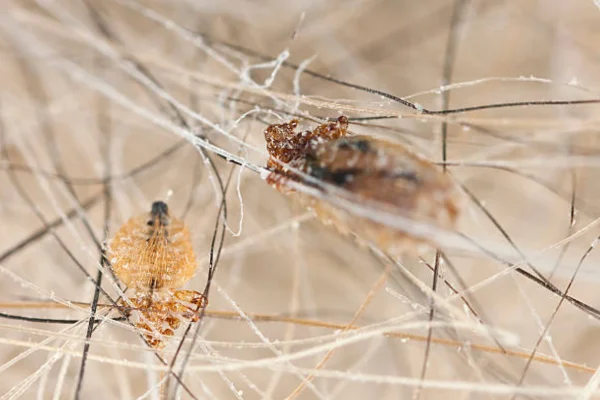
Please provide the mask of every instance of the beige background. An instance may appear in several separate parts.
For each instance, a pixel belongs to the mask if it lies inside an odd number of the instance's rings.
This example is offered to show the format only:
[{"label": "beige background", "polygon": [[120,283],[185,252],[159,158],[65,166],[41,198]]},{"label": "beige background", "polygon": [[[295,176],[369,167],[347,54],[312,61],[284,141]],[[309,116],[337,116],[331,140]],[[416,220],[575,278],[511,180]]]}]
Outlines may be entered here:
[{"label": "beige background", "polygon": [[[189,127],[256,168],[265,164],[263,127],[292,111],[319,118],[338,115],[340,107],[350,116],[397,115],[403,118],[351,125],[352,132],[386,137],[403,143],[433,161],[441,161],[441,124],[448,121],[448,160],[472,164],[448,168],[454,179],[477,197],[510,237],[521,256],[467,195],[458,230],[488,249],[496,258],[470,248],[457,236],[434,236],[455,269],[442,265],[442,276],[457,290],[474,289],[468,300],[484,324],[440,281],[432,337],[455,342],[431,344],[424,379],[422,374],[427,345],[424,340],[383,336],[384,331],[428,337],[431,275],[426,263],[434,264],[433,248],[403,258],[371,297],[356,324],[367,328],[344,334],[339,326],[320,327],[288,323],[206,318],[183,381],[197,398],[287,398],[330,349],[335,351],[299,399],[510,398],[527,365],[527,358],[489,352],[469,345],[498,346],[529,354],[543,334],[537,351],[555,360],[553,365],[533,360],[517,393],[530,398],[578,398],[584,388],[597,393],[592,375],[600,360],[597,320],[565,301],[553,319],[560,297],[507,268],[499,259],[521,261],[523,254],[558,287],[564,290],[584,253],[597,235],[598,104],[502,108],[430,118],[381,97],[296,72],[273,61],[289,52],[288,61],[319,73],[400,96],[435,110],[443,107],[441,91],[448,41],[456,47],[451,82],[467,82],[449,91],[449,108],[518,101],[594,99],[599,97],[598,51],[600,11],[592,1],[260,1],[88,1],[52,1],[28,2],[3,0],[1,17],[0,108],[4,156],[0,176],[0,256],[44,226],[38,215],[61,226],[0,261],[0,312],[30,316],[81,319],[80,324],[62,325],[0,320],[0,394],[8,398],[73,398],[76,388],[89,310],[19,309],[13,306],[39,300],[91,302],[94,289],[73,259],[95,278],[100,254],[89,233],[104,241],[103,184],[79,181],[70,186],[48,174],[102,180],[108,170],[110,191],[108,237],[129,217],[146,211],[153,200],[167,198],[175,214],[183,215],[193,232],[200,268],[188,287],[199,291],[204,287],[211,237],[218,211],[215,178],[192,144],[183,142],[169,100],[174,101]],[[387,266],[381,259],[312,218],[301,206],[267,186],[256,171],[234,168],[227,197],[229,229],[211,293],[209,310],[288,317],[338,324],[350,323]],[[81,395],[83,399],[156,398],[160,364],[127,324],[105,323],[93,334]],[[593,250],[578,272],[568,293],[593,307],[599,307],[597,255]],[[32,204],[28,203],[10,179],[10,167],[21,169],[14,174]],[[224,180],[233,166],[212,155]],[[113,296],[117,292],[110,276],[104,275],[103,288]],[[131,177],[122,175],[152,160],[156,163]],[[172,339],[162,356],[169,361],[178,342]],[[570,199],[577,208],[575,224],[570,226]],[[562,360],[589,366],[588,370],[558,363]],[[79,205],[94,197],[99,201],[86,209]],[[138,65],[159,84],[139,73]],[[106,36],[93,13],[100,15]],[[159,156],[180,142],[178,149]]]}]

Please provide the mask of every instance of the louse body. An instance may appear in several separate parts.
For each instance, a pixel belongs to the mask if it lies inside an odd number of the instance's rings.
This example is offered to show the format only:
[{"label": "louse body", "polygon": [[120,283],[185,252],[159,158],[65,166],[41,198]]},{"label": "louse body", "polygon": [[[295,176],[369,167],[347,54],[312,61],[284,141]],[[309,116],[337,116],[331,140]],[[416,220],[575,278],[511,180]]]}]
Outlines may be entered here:
[{"label": "louse body", "polygon": [[131,288],[141,292],[165,289],[175,289],[180,287],[192,277],[196,269],[196,259],[190,239],[190,232],[182,221],[169,215],[168,208],[165,202],[154,202],[151,212],[129,219],[115,235],[111,244],[112,257],[111,264],[114,272],[124,284]]},{"label": "louse body", "polygon": [[[376,203],[392,208],[404,217],[429,223],[441,229],[453,229],[459,212],[459,197],[454,185],[447,175],[438,170],[433,164],[411,152],[401,145],[365,136],[347,136],[348,119],[342,115],[336,122],[321,125],[313,131],[295,132],[299,121],[293,120],[284,124],[270,126],[264,131],[270,158],[267,167],[272,171],[266,180],[283,193],[292,193],[285,183],[289,179],[317,187],[280,163],[281,162],[318,180],[344,190],[360,203]],[[392,255],[400,255],[422,242],[401,231],[362,217],[358,217],[327,202],[300,193],[302,202],[314,210],[321,221],[335,226],[343,233],[351,233],[368,242],[375,244]]]},{"label": "louse body", "polygon": [[[108,255],[115,275],[126,285],[136,292],[128,299],[143,318],[135,325],[141,329],[148,331],[156,330],[160,335],[172,336],[180,324],[180,319],[197,320],[196,309],[205,305],[206,301],[203,295],[195,291],[177,290],[193,277],[197,263],[190,237],[190,231],[181,220],[171,216],[167,204],[161,201],[153,202],[150,212],[131,218],[119,229],[110,243]],[[145,338],[152,347],[164,347],[162,338],[151,333],[146,333]],[[128,307],[127,303],[123,301],[123,306]]]}]

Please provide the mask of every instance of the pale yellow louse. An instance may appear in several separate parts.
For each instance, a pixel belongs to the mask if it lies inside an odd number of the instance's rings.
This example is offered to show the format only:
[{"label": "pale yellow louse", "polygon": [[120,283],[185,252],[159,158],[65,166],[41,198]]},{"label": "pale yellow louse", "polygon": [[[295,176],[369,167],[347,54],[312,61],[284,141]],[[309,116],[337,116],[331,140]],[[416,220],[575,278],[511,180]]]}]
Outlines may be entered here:
[{"label": "pale yellow louse", "polygon": [[[196,291],[179,289],[193,277],[198,263],[191,242],[189,230],[183,221],[171,215],[166,203],[158,200],[152,204],[150,212],[131,218],[121,226],[109,244],[108,256],[115,275],[135,293],[128,299],[141,316],[136,326],[145,331],[144,337],[152,347],[159,348],[165,345],[163,336],[173,336],[182,319],[197,321],[199,308],[206,306],[207,300],[202,294]],[[129,303],[120,301],[125,308],[129,307]],[[161,336],[155,335],[153,330],[158,332]]]}]

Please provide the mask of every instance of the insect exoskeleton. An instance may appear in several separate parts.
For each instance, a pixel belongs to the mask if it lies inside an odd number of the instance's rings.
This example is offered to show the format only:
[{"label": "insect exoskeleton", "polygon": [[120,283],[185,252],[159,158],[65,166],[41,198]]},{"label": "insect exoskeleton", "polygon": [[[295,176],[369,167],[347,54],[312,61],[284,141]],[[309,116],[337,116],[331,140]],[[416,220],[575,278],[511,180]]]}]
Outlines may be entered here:
[{"label": "insect exoskeleton", "polygon": [[[137,324],[138,328],[148,331],[156,330],[160,335],[171,336],[180,324],[179,318],[197,320],[196,312],[199,307],[206,306],[206,300],[202,294],[191,290],[178,290],[193,277],[197,264],[188,227],[179,219],[172,216],[166,203],[161,201],[157,201],[152,204],[151,211],[132,218],[122,225],[110,242],[108,256],[115,275],[127,286],[136,292],[128,299],[143,318]],[[162,337],[146,332],[144,337],[153,348],[165,346]],[[123,306],[128,307],[126,302],[122,301]]]},{"label": "insect exoskeleton", "polygon": [[163,202],[158,201],[153,204],[150,212],[129,219],[116,233],[110,244],[110,259],[113,270],[118,278],[127,286],[138,291],[149,291],[178,288],[182,286],[192,277],[196,269],[196,259],[190,238],[190,231],[180,219],[170,216],[167,205]]},{"label": "insect exoskeleton", "polygon": [[[286,180],[291,179],[324,191],[323,186],[312,183],[293,170],[299,171],[324,183],[344,190],[353,201],[363,204],[379,204],[404,217],[428,223],[442,229],[453,229],[459,214],[460,197],[453,181],[430,162],[410,151],[402,145],[366,136],[347,136],[348,119],[342,115],[334,122],[321,125],[312,131],[296,132],[297,120],[282,124],[269,126],[264,132],[270,157],[268,167],[272,172],[267,178],[268,182],[283,193],[294,193],[286,184]],[[402,231],[363,217],[359,217],[320,199],[300,193],[301,200],[315,211],[319,219],[325,223],[334,225],[343,233],[352,233],[368,242],[374,243],[390,254],[399,255],[413,248],[415,244],[422,243],[424,239],[417,239]]]}]

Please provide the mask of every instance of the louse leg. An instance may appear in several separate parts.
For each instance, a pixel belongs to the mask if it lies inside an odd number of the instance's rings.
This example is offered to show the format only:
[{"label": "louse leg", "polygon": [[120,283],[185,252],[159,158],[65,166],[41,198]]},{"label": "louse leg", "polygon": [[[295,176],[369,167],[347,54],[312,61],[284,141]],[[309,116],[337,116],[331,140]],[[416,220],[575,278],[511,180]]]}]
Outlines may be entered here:
[{"label": "louse leg", "polygon": [[128,302],[125,298],[121,297],[117,303],[117,305],[128,317],[132,311],[137,310],[144,310],[150,308],[151,304],[151,299],[147,296],[135,296],[128,299]]},{"label": "louse leg", "polygon": [[[138,322],[136,325],[137,328],[144,331],[143,336],[151,348],[160,349],[164,348],[166,344],[161,338],[156,336],[149,325],[144,322]],[[161,334],[164,334],[161,329]]]},{"label": "louse leg", "polygon": [[[125,298],[120,298],[116,305],[121,308],[127,317],[131,317],[132,311],[142,309],[147,302],[145,298],[133,297],[129,299],[129,303]],[[164,347],[164,343],[159,339],[155,338],[152,332],[152,328],[146,323],[139,320],[134,326],[144,332],[142,334],[145,339],[149,345],[153,348],[160,348]],[[142,314],[148,321],[152,317],[146,312],[142,312]]]},{"label": "louse leg", "polygon": [[130,317],[133,310],[133,308],[137,308],[137,304],[133,301],[133,307],[128,304],[125,300],[124,298],[120,298],[117,304],[118,309],[119,309],[124,313],[125,317],[129,318]]},{"label": "louse leg", "polygon": [[183,302],[189,303],[198,307],[198,308],[202,308],[208,306],[208,302],[206,298],[203,294],[196,291],[188,290],[178,290],[173,293],[174,297]]},{"label": "louse leg", "polygon": [[165,320],[172,330],[175,330],[179,328],[181,322],[180,319],[175,316],[171,315],[169,315]]},{"label": "louse leg", "polygon": [[208,301],[204,295],[196,291],[188,290],[174,291],[173,296],[182,302],[192,304],[194,308],[174,301],[171,306],[171,310],[177,313],[181,313],[183,317],[195,322],[199,320],[198,310],[208,305]]},{"label": "louse leg", "polygon": [[147,297],[132,297],[127,300],[121,297],[117,303],[117,307],[124,313],[127,318],[131,317],[133,311],[137,311],[146,310],[149,308],[150,302]]},{"label": "louse leg", "polygon": [[347,131],[348,127],[348,119],[344,116],[340,116],[336,121],[321,125],[314,129],[312,136],[324,139],[328,141],[337,139],[346,136]]},{"label": "louse leg", "polygon": [[171,304],[162,302],[160,303],[156,303],[151,307],[141,313],[147,322],[143,321],[139,321],[135,326],[144,331],[143,336],[151,347],[156,348],[164,348],[166,344],[163,337],[170,337],[174,336],[174,331],[179,325],[179,320],[171,315]]},{"label": "louse leg", "polygon": [[170,309],[172,313],[181,315],[181,317],[194,322],[198,321],[199,317],[197,311],[192,308],[184,304],[180,303],[174,300],[170,305]]},{"label": "louse leg", "polygon": [[292,189],[285,184],[290,180],[290,178],[294,176],[293,174],[286,175],[282,172],[281,172],[276,169],[267,176],[266,181],[268,184],[276,188],[280,192],[284,194],[289,194],[295,191]]}]

